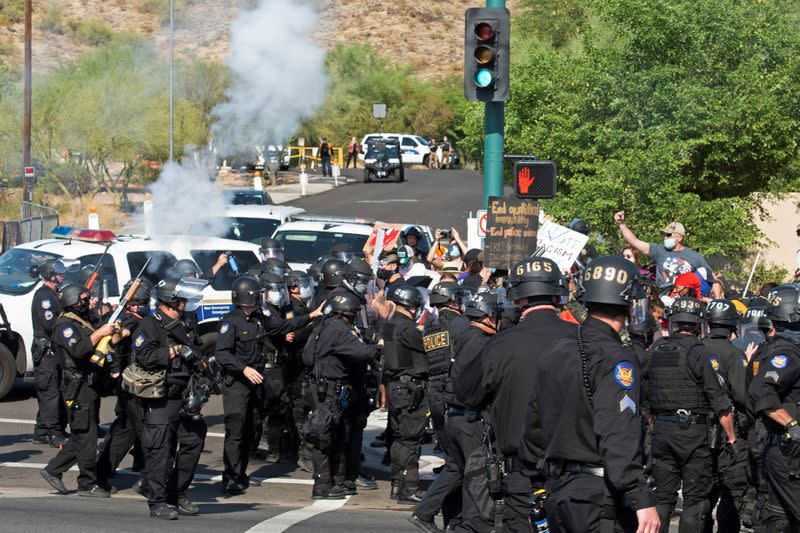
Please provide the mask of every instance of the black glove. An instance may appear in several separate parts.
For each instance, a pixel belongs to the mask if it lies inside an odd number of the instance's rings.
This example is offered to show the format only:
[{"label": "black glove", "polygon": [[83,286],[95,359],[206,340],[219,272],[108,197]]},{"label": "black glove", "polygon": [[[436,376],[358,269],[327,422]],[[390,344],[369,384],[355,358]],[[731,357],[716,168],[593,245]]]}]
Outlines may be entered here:
[{"label": "black glove", "polygon": [[781,439],[781,447],[782,451],[785,455],[796,456],[800,456],[800,424],[799,426],[795,420],[794,425],[788,428]]},{"label": "black glove", "polygon": [[196,358],[195,354],[191,347],[184,345],[180,345],[178,349],[179,355],[182,361],[188,365],[194,362]]}]

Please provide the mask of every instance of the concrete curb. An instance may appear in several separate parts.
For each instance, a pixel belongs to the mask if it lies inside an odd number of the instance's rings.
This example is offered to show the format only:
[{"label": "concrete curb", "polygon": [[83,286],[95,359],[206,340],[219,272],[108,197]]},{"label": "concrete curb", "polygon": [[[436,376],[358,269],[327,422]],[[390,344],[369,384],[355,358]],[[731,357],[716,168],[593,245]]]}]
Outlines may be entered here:
[{"label": "concrete curb", "polygon": [[[291,183],[274,187],[266,186],[265,191],[269,193],[273,200],[277,204],[284,204],[302,197],[300,183]],[[334,179],[332,178],[317,176],[309,176],[309,182],[306,191],[306,196],[310,196],[320,194],[336,188]],[[342,174],[338,179],[338,188],[347,185],[357,182],[356,178],[348,177]]]}]

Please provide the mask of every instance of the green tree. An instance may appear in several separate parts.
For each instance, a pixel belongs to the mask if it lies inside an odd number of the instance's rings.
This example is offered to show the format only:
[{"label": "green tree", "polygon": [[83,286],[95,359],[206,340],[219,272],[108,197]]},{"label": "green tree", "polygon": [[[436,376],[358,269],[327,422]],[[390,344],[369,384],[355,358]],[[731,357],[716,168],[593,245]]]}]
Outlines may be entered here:
[{"label": "green tree", "polygon": [[[612,220],[613,211],[626,208],[632,226],[644,239],[658,239],[660,227],[672,219],[682,220],[689,232],[689,244],[736,267],[763,238],[751,217],[765,194],[786,190],[798,174],[800,119],[800,98],[795,91],[800,73],[795,5],[782,0],[766,0],[754,3],[725,0],[614,0],[588,2],[587,26],[577,39],[579,45],[558,49],[525,35],[516,37],[512,71],[512,96],[506,107],[506,151],[532,154],[559,162],[559,197],[545,204],[545,210],[563,222],[577,215],[587,218],[606,240],[600,243],[605,250],[617,253],[621,244]],[[471,106],[464,121],[469,149],[480,151],[482,107]]]}]

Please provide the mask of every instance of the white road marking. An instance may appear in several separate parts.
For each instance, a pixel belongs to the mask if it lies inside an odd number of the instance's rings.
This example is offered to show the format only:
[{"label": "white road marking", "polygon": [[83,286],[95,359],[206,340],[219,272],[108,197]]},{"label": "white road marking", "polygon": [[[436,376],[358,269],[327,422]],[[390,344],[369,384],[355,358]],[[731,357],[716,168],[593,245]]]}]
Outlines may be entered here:
[{"label": "white road marking", "polygon": [[[35,420],[18,419],[4,418],[0,418],[0,423],[14,424],[35,425]],[[208,432],[206,437],[224,438],[224,433],[212,432]],[[107,430],[111,424],[109,423],[100,424],[100,428],[101,427]]]},{"label": "white road marking", "polygon": [[396,199],[392,199],[370,200],[362,200],[356,201],[353,203],[374,204],[395,203],[399,202],[404,203],[414,203],[419,201],[416,199],[403,199],[400,198]]},{"label": "white road marking", "polygon": [[[255,477],[251,479],[257,480],[263,483],[305,485],[309,486],[314,484],[313,479],[305,479],[285,477],[263,478]],[[0,462],[0,467],[13,468],[35,469],[40,470],[48,465],[44,463],[16,462]],[[222,481],[222,474],[196,473],[193,479],[203,481]],[[119,469],[116,473],[124,475],[133,475],[138,476],[139,474],[128,469]],[[71,471],[78,471],[77,465],[70,468]]]},{"label": "white road marking", "polygon": [[301,522],[309,519],[319,514],[335,510],[340,508],[346,503],[347,499],[340,500],[319,500],[315,501],[309,506],[289,511],[270,518],[250,528],[246,533],[280,533]]}]

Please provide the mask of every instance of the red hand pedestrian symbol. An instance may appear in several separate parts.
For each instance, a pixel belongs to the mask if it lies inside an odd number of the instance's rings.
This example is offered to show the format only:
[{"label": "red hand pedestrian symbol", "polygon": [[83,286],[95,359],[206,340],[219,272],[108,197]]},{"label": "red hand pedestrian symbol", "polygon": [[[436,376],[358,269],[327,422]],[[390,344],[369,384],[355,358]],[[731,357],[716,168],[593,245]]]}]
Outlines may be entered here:
[{"label": "red hand pedestrian symbol", "polygon": [[535,177],[531,176],[530,169],[529,167],[524,167],[518,172],[518,176],[519,192],[526,195],[529,191],[530,186],[534,183]]}]

